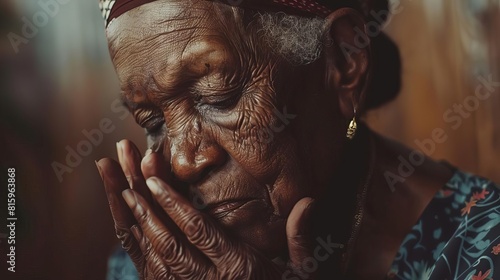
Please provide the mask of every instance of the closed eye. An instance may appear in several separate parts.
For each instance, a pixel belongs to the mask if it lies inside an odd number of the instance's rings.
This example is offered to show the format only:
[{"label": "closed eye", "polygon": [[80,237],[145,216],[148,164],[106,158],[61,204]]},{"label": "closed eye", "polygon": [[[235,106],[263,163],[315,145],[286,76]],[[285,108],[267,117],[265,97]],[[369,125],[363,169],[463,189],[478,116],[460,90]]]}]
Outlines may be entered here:
[{"label": "closed eye", "polygon": [[152,127],[145,128],[146,131],[146,135],[152,137],[161,137],[164,131],[165,123],[166,122],[162,121],[158,123]]},{"label": "closed eye", "polygon": [[235,93],[231,93],[233,94],[227,94],[229,95],[222,98],[221,97],[213,98],[208,98],[210,97],[205,98],[205,103],[217,109],[222,110],[227,110],[233,108],[239,100],[240,95]]},{"label": "closed eye", "polygon": [[226,93],[220,94],[222,93],[208,95],[199,93],[195,91],[193,91],[194,100],[197,106],[209,106],[212,108],[219,110],[229,110],[233,108],[238,102],[241,96],[241,92],[238,88],[238,90],[234,90]]},{"label": "closed eye", "polygon": [[137,108],[134,112],[134,116],[138,124],[146,130],[146,134],[153,137],[158,136],[162,133],[162,129],[165,125],[165,121],[163,113],[159,108],[149,107]]}]

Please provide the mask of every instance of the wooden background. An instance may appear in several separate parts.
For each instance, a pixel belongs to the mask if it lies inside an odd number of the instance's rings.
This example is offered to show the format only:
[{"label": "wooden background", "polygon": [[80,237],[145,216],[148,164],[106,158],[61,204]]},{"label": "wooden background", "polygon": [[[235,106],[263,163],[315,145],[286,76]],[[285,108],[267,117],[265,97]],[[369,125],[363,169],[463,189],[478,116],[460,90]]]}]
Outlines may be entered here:
[{"label": "wooden background", "polygon": [[[500,183],[500,86],[495,90],[488,99],[480,102],[477,109],[465,112],[471,114],[466,118],[461,116],[462,124],[455,130],[450,123],[445,121],[443,115],[449,110],[453,110],[455,104],[460,105],[470,101],[470,96],[474,96],[476,87],[481,84],[477,77],[488,77],[492,74],[492,80],[500,82],[500,2],[496,0],[417,1],[401,0],[399,7],[402,11],[395,15],[385,28],[399,46],[403,60],[403,89],[397,101],[369,114],[368,119],[372,127],[383,134],[398,140],[414,148],[418,148],[415,142],[430,138],[434,129],[443,129],[449,137],[444,143],[436,143],[436,151],[428,155],[439,160],[446,160],[461,169],[481,175]],[[473,103],[467,108],[474,109]],[[453,113],[456,117],[461,115]]]}]

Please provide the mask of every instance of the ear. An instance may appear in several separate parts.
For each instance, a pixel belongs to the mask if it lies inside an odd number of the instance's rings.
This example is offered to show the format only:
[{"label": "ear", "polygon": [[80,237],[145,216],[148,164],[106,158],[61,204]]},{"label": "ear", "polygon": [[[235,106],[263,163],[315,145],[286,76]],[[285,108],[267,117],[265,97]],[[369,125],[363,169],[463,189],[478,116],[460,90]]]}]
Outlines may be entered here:
[{"label": "ear", "polygon": [[344,8],[331,13],[327,18],[323,28],[322,41],[324,47],[325,65],[326,74],[325,81],[325,87],[328,92],[336,93],[338,95],[341,114],[348,120],[352,119],[355,108],[357,116],[363,109],[368,80],[370,61],[371,57],[370,50],[370,39],[366,34],[364,17],[354,9]]}]

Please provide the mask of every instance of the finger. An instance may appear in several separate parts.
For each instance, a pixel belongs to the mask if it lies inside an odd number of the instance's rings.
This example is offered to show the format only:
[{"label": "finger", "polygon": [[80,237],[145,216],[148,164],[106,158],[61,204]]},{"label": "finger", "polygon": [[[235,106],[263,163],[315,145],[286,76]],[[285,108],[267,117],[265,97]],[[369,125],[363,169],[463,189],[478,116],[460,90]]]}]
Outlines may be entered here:
[{"label": "finger", "polygon": [[142,158],[140,152],[136,146],[132,142],[128,140],[123,140],[117,143],[117,151],[119,159],[120,164],[126,177],[131,189],[135,190],[149,202],[152,202],[152,197],[145,183],[144,177],[141,171],[141,162]]},{"label": "finger", "polygon": [[[170,165],[165,162],[162,155],[158,153],[153,152],[149,149],[145,156],[141,162],[141,167],[142,173],[146,179],[153,176],[161,178],[166,181],[171,179]],[[152,203],[150,203],[154,210],[157,215],[166,227],[171,228],[176,228],[175,224],[170,218],[162,209],[156,200],[152,199]]]},{"label": "finger", "polygon": [[177,187],[176,189],[180,192],[187,197],[189,194],[189,188],[185,182],[181,182],[173,176],[172,169],[171,165],[167,158],[165,158],[163,154],[156,152],[151,151],[153,150],[147,150],[151,152],[146,155],[143,159],[141,163],[141,168],[144,178],[156,177],[169,184]]},{"label": "finger", "polygon": [[165,227],[157,216],[155,215],[150,206],[138,193],[131,190],[127,190],[123,192],[123,196],[133,213],[145,237],[150,241],[152,248],[158,256],[169,268],[175,275],[182,279],[199,279],[211,269],[208,260],[202,254],[189,244],[187,240],[180,235],[174,233],[176,231]]},{"label": "finger", "polygon": [[116,234],[121,242],[122,246],[128,253],[139,271],[144,267],[143,256],[138,243],[131,234],[130,229],[136,222],[135,218],[127,205],[121,195],[122,191],[128,188],[128,184],[119,164],[115,161],[111,159],[105,158],[96,163],[98,169],[104,184],[112,216],[114,221]]},{"label": "finger", "polygon": [[311,231],[312,221],[313,215],[314,199],[306,197],[297,202],[293,208],[288,218],[286,226],[287,239],[290,259],[290,263],[293,267],[300,268],[302,265],[305,259],[313,256],[313,249]]},{"label": "finger", "polygon": [[162,259],[156,252],[153,248],[151,243],[147,237],[143,233],[141,229],[138,225],[134,225],[130,229],[139,245],[143,254],[145,263],[144,270],[140,272],[144,279],[175,279],[173,274],[169,271],[168,267],[164,264]]},{"label": "finger", "polygon": [[189,202],[182,196],[176,192],[166,183],[155,177],[151,177],[146,182],[152,193],[154,198],[167,213],[185,235],[189,241],[206,255],[216,266],[228,265],[224,263],[228,256],[235,257],[230,252],[238,251],[238,247],[219,229],[215,225],[207,216],[193,208]]},{"label": "finger", "polygon": [[171,167],[169,163],[167,163],[161,154],[154,152],[149,152],[151,153],[146,153],[145,157],[142,159],[141,166],[142,173],[144,178],[157,177],[166,182],[170,182],[172,178],[171,173]]}]

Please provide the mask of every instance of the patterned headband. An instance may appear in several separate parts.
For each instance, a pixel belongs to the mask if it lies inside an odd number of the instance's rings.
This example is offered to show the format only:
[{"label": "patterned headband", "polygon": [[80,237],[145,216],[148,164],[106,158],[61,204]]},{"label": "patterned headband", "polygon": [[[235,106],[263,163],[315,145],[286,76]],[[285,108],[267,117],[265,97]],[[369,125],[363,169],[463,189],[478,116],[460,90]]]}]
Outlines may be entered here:
[{"label": "patterned headband", "polygon": [[[219,1],[229,5],[245,8],[250,8],[277,11],[292,11],[311,16],[325,17],[331,13],[333,10],[313,0],[227,0],[223,1]],[[157,0],[100,0],[99,4],[104,18],[106,22],[107,27],[111,21],[128,11],[145,4],[152,2]]]}]

